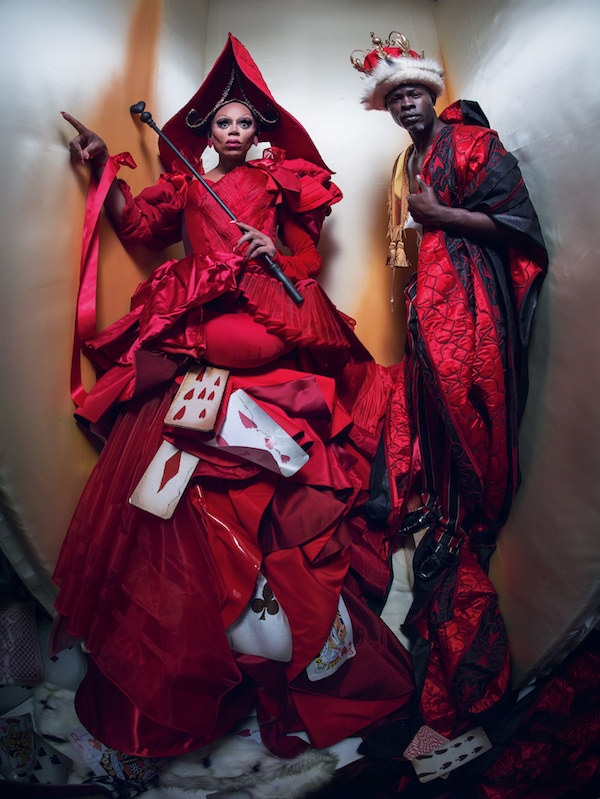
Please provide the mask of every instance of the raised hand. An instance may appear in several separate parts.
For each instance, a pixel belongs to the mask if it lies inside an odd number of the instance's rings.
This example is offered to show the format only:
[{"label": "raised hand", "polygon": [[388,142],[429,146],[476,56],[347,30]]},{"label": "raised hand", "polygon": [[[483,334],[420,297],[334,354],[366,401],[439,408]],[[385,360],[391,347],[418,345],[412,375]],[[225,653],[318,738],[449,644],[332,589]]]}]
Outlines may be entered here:
[{"label": "raised hand", "polygon": [[434,191],[423,179],[421,175],[417,175],[416,178],[419,189],[419,194],[409,194],[407,198],[408,207],[412,216],[415,221],[427,227],[441,226],[441,222],[440,213],[443,208],[438,201]]},{"label": "raised hand", "polygon": [[[77,135],[69,144],[72,159],[80,163],[91,165],[93,174],[98,181],[103,174],[109,158],[109,153],[106,143],[97,134],[67,112],[61,112],[62,117],[76,129]],[[118,231],[126,201],[118,181],[114,179],[109,188],[104,201],[105,208],[112,223]]]},{"label": "raised hand", "polygon": [[89,163],[93,161],[95,166],[103,166],[108,157],[108,150],[104,140],[100,138],[97,134],[71,115],[63,111],[61,114],[65,120],[71,124],[76,130],[78,134],[69,144],[69,148],[73,159],[83,163]]}]

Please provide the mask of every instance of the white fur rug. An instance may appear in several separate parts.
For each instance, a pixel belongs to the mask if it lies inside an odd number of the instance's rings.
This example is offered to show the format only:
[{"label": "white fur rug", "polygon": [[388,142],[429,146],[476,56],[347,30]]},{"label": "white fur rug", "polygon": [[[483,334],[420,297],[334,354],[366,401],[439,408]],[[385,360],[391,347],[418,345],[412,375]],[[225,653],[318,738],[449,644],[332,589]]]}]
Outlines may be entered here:
[{"label": "white fur rug", "polygon": [[[360,757],[357,752],[361,738],[348,739],[326,750],[309,749],[294,759],[281,759],[272,754],[262,743],[256,719],[251,717],[243,722],[243,735],[232,733],[197,751],[171,759],[160,772],[157,786],[143,793],[144,799],[257,799],[302,799],[306,794],[327,784],[337,769]],[[98,743],[82,728],[74,708],[74,691],[48,683],[35,687],[32,698],[5,715],[20,716],[30,714],[35,732],[44,742],[72,762],[68,783],[81,783],[93,775],[107,773],[92,760],[98,753]],[[86,748],[84,732],[89,738],[90,746]]]}]

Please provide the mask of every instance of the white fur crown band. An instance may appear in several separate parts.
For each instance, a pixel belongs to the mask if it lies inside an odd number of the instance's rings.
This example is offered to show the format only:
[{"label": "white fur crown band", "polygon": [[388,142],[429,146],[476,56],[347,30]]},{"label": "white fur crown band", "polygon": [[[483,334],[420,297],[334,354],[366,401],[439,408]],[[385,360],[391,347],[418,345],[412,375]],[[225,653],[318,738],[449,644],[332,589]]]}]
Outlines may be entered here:
[{"label": "white fur crown band", "polygon": [[[426,86],[438,97],[444,90],[443,69],[437,61],[411,50],[408,39],[402,34],[395,31],[389,34],[388,41],[384,42],[371,31],[372,42],[375,48],[372,52],[354,50],[350,57],[351,63],[364,77],[364,89],[361,101],[367,110],[386,110],[385,97],[394,87],[402,83],[415,83]],[[357,52],[365,55],[363,59],[356,56]]]}]

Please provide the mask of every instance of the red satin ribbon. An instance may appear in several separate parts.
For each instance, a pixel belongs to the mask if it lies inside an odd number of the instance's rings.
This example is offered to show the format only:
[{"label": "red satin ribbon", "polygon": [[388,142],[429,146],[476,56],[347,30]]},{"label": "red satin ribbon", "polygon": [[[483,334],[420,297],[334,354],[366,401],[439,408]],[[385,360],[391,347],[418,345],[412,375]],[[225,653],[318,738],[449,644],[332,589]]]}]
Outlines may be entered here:
[{"label": "red satin ribbon", "polygon": [[137,166],[131,155],[125,152],[114,156],[109,157],[100,180],[91,179],[86,201],[86,207],[82,235],[82,243],[80,267],[80,280],[77,301],[72,355],[70,389],[72,398],[76,408],[80,407],[88,394],[82,384],[80,355],[83,342],[96,333],[96,309],[99,239],[99,222],[101,209],[110,187],[121,166],[125,165],[133,169]]}]

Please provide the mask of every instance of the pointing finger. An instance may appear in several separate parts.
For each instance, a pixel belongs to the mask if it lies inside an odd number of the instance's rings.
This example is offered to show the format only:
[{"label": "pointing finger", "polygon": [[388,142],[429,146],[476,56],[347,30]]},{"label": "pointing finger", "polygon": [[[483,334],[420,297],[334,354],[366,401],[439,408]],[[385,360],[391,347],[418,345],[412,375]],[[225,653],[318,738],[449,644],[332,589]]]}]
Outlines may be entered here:
[{"label": "pointing finger", "polygon": [[64,119],[72,125],[80,134],[85,132],[89,129],[78,120],[67,112],[60,112]]}]

